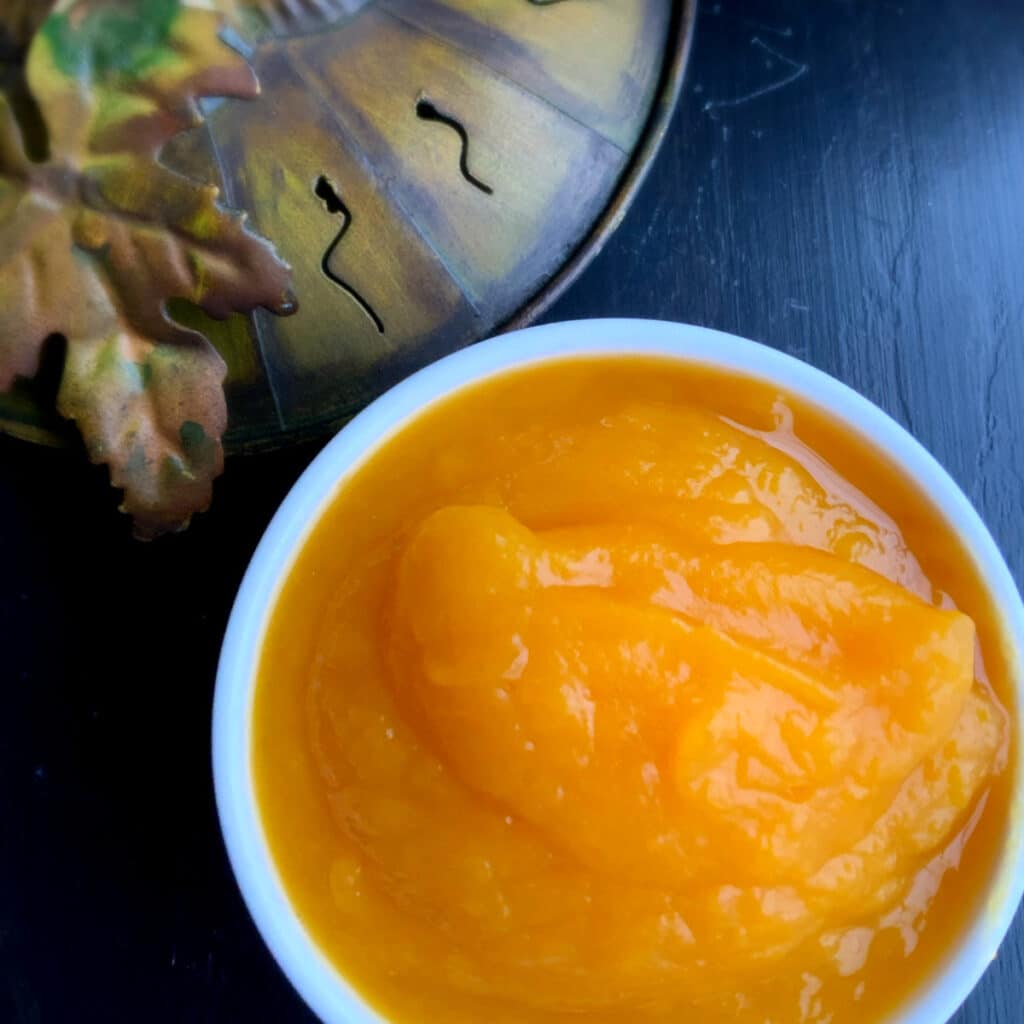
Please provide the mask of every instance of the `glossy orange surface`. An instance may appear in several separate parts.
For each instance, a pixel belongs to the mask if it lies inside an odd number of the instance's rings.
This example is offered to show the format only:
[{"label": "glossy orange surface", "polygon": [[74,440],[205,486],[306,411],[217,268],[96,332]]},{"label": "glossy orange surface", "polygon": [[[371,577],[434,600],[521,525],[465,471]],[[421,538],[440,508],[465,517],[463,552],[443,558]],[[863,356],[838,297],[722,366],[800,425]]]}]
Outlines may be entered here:
[{"label": "glossy orange surface", "polygon": [[307,927],[352,984],[382,1013],[397,1022],[681,1021],[865,1022],[898,1005],[933,968],[976,903],[1004,825],[1009,732],[1005,657],[998,620],[954,535],[886,460],[821,414],[763,385],[658,360],[572,360],[501,376],[436,405],[404,429],[346,481],[301,554],[279,598],[263,650],[254,717],[254,770],[265,829],[285,885]]}]

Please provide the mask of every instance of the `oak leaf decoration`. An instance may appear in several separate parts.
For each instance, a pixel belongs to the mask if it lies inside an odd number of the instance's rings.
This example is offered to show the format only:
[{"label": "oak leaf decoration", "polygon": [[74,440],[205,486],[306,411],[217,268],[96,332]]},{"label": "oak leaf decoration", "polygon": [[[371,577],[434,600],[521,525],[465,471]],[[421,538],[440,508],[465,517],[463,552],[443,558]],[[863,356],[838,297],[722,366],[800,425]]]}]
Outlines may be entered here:
[{"label": "oak leaf decoration", "polygon": [[223,468],[222,436],[228,419],[223,388],[226,366],[206,337],[171,320],[166,307],[171,299],[189,300],[217,319],[261,306],[280,314],[291,312],[290,272],[269,243],[247,229],[244,217],[221,208],[216,188],[191,181],[162,165],[159,152],[173,136],[202,122],[199,100],[214,97],[255,98],[260,87],[248,63],[220,39],[221,15],[197,0],[61,0],[36,33],[26,56],[25,77],[47,132],[49,154],[34,162],[10,103],[0,97],[0,390],[37,372],[44,343],[56,334],[68,341],[57,409],[78,426],[93,462],[108,464],[113,485],[124,490],[123,510],[133,515],[136,535],[146,538],[186,527],[192,514],[209,506],[213,480]]}]

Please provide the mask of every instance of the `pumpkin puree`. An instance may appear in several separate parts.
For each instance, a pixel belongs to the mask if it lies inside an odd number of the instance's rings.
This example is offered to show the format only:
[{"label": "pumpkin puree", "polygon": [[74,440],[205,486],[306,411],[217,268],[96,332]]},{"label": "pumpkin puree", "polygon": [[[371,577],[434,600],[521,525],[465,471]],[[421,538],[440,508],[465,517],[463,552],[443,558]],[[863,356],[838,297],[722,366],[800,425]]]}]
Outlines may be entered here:
[{"label": "pumpkin puree", "polygon": [[756,382],[666,361],[573,359],[502,375],[433,406],[384,445],[343,484],[303,549],[279,597],[264,644],[255,704],[253,767],[265,831],[285,887],[313,937],[355,988],[386,1017],[403,1024],[675,1021],[840,1024],[878,1020],[915,990],[977,906],[1006,822],[1008,664],[997,617],[954,534],[888,461],[821,413]]}]

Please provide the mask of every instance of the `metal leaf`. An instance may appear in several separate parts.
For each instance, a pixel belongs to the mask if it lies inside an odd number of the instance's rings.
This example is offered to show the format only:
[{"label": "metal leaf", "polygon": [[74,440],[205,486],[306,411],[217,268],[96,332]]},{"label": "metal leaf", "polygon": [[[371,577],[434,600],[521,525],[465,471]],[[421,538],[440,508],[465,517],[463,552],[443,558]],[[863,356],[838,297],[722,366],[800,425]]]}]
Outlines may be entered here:
[{"label": "metal leaf", "polygon": [[195,183],[158,163],[164,143],[201,120],[198,99],[210,96],[254,97],[259,87],[249,65],[219,40],[220,15],[183,0],[64,0],[40,28],[27,57],[27,80],[49,135],[49,159],[31,161],[10,105],[0,96],[0,302],[6,313],[0,328],[0,390],[37,371],[42,344],[54,333],[66,337],[68,348],[58,405],[61,413],[77,422],[93,460],[109,464],[113,484],[125,490],[124,510],[133,514],[140,537],[185,527],[192,513],[209,504],[212,481],[222,468],[221,438],[226,424],[222,359],[203,336],[172,321],[166,310],[170,299],[186,299],[218,319],[261,306],[279,313],[291,312],[290,271],[268,243],[245,228],[244,218],[219,207],[217,188]]}]

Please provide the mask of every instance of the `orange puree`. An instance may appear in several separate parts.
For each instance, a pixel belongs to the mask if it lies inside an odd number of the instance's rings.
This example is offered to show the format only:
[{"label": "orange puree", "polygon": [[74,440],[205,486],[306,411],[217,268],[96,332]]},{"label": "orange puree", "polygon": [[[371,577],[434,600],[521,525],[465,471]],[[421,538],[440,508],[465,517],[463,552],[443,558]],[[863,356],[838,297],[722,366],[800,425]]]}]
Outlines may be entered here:
[{"label": "orange puree", "polygon": [[344,484],[301,554],[277,602],[263,653],[255,707],[254,771],[265,828],[286,889],[317,942],[373,1007],[396,1022],[801,1022],[865,1024],[893,1009],[927,976],[984,894],[984,880],[1006,825],[1007,669],[998,621],[955,535],[885,459],[817,411],[755,382],[651,359],[570,360],[505,375],[434,406],[385,445]]}]

